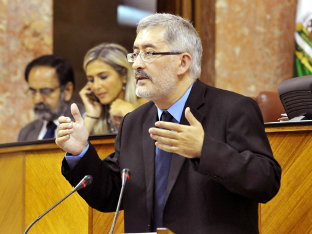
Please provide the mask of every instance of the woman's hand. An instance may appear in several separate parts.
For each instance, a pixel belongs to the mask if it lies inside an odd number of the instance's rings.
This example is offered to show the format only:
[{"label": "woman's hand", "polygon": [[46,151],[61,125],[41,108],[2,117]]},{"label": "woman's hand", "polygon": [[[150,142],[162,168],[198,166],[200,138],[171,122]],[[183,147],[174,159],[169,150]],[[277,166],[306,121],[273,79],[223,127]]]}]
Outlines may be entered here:
[{"label": "woman's hand", "polygon": [[[86,110],[88,116],[99,117],[100,117],[102,110],[102,106],[100,102],[96,98],[95,94],[92,92],[90,87],[88,83],[80,90],[79,94],[82,100]],[[93,94],[94,96],[92,97],[91,95]]]},{"label": "woman's hand", "polygon": [[123,117],[128,113],[134,110],[135,108],[132,104],[124,100],[120,99],[117,99],[111,104],[110,109],[110,117],[116,128],[119,128],[119,126]]}]

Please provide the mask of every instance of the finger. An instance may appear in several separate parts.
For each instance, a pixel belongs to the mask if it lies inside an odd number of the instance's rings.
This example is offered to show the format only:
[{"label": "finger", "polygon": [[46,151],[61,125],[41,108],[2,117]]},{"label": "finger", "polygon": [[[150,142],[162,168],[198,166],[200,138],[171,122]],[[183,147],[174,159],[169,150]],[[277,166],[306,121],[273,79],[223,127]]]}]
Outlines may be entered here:
[{"label": "finger", "polygon": [[151,138],[155,140],[157,143],[164,144],[170,146],[176,146],[177,141],[175,139],[164,137],[157,135],[150,134]]},{"label": "finger", "polygon": [[83,122],[83,119],[81,115],[77,105],[74,103],[71,105],[71,112],[75,120],[75,122],[79,123]]},{"label": "finger", "polygon": [[68,117],[62,116],[58,118],[58,121],[61,125],[63,123],[67,123],[71,122],[71,119]]},{"label": "finger", "polygon": [[188,106],[185,110],[185,116],[187,120],[191,126],[194,126],[199,124],[199,122],[194,116],[191,112],[189,107]]},{"label": "finger", "polygon": [[58,126],[58,130],[62,130],[71,129],[73,128],[73,123],[71,122],[69,123],[63,123]]},{"label": "finger", "polygon": [[177,147],[165,144],[163,144],[160,142],[155,142],[155,144],[158,148],[167,152],[178,153],[177,148]]},{"label": "finger", "polygon": [[66,136],[58,137],[56,138],[55,141],[56,144],[62,147],[66,141],[70,138],[70,135],[64,135]]},{"label": "finger", "polygon": [[69,136],[73,131],[72,129],[66,129],[64,130],[58,130],[57,135],[59,137],[63,137],[67,135]]},{"label": "finger", "polygon": [[157,128],[150,128],[149,131],[150,134],[154,136],[166,137],[167,138],[176,139],[177,137],[176,138],[177,133],[170,130]]},{"label": "finger", "polygon": [[173,131],[180,132],[182,131],[183,125],[175,123],[162,121],[157,121],[155,124],[156,127],[169,130]]}]

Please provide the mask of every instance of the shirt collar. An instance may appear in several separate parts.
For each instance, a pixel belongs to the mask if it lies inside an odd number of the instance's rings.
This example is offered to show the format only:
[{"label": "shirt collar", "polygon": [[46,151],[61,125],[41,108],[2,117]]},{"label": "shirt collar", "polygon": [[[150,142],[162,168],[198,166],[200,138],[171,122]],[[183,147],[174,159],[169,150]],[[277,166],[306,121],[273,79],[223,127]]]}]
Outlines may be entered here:
[{"label": "shirt collar", "polygon": [[[181,118],[182,114],[186,101],[188,98],[193,85],[193,83],[179,100],[178,100],[169,108],[167,110],[173,117],[175,121],[174,122],[180,123]],[[158,117],[158,119],[160,119],[162,114],[164,110],[157,107]]]}]

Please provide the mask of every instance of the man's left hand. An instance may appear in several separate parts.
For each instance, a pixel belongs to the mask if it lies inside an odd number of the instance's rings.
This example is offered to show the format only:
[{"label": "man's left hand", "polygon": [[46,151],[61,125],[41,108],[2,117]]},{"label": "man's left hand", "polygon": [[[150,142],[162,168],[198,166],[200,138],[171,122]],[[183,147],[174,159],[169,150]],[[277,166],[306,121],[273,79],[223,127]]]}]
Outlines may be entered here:
[{"label": "man's left hand", "polygon": [[204,136],[204,131],[202,126],[200,122],[195,118],[191,112],[189,106],[185,110],[185,116],[188,121],[190,125],[183,125],[175,123],[161,121],[157,121],[155,124],[156,127],[149,128],[150,137],[156,141],[155,145],[159,148],[165,151],[175,153],[188,158],[200,158],[203,144]]}]

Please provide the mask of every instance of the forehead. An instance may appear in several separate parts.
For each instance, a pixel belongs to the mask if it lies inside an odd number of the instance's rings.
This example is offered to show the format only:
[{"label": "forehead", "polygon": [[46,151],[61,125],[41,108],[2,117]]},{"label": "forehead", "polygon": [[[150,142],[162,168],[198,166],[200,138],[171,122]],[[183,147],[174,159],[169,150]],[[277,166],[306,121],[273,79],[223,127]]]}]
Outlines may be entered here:
[{"label": "forehead", "polygon": [[28,82],[31,87],[51,87],[58,86],[59,84],[59,82],[55,69],[51,67],[47,66],[34,66],[30,71],[28,78]]},{"label": "forehead", "polygon": [[95,75],[99,73],[108,72],[113,72],[115,71],[113,67],[106,63],[98,59],[96,59],[89,63],[88,64],[86,67],[86,71],[87,75]]},{"label": "forehead", "polygon": [[134,44],[133,48],[143,50],[141,49],[152,48],[158,49],[161,48],[168,48],[169,46],[167,42],[166,42],[164,38],[166,30],[164,28],[158,27],[153,27],[151,28],[147,28],[140,31],[137,35]]}]

